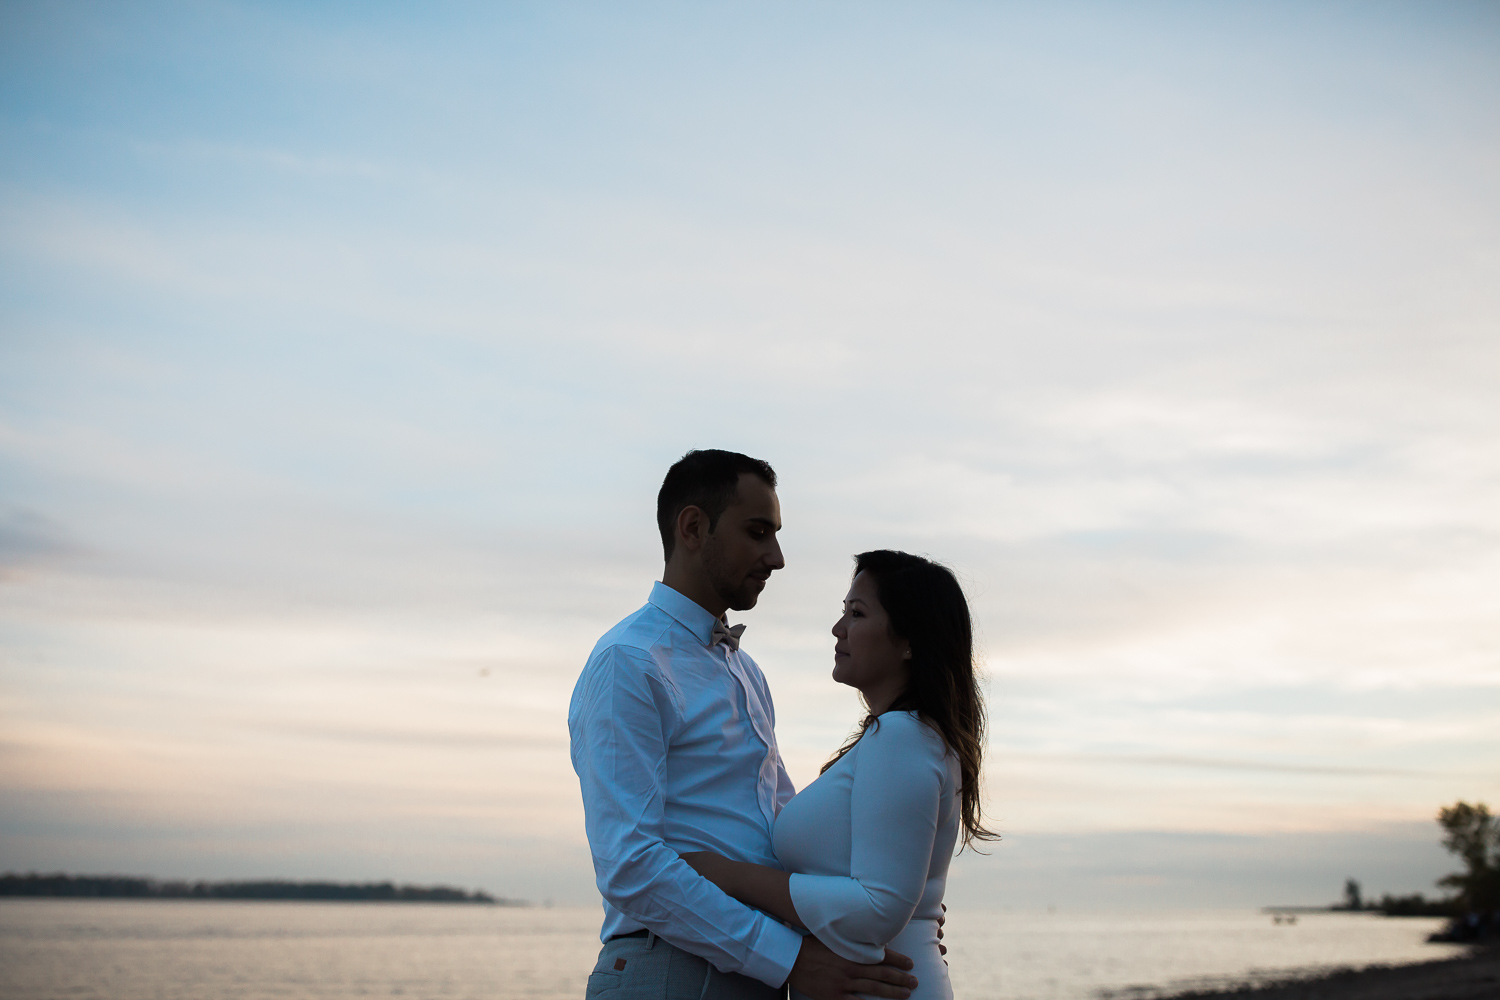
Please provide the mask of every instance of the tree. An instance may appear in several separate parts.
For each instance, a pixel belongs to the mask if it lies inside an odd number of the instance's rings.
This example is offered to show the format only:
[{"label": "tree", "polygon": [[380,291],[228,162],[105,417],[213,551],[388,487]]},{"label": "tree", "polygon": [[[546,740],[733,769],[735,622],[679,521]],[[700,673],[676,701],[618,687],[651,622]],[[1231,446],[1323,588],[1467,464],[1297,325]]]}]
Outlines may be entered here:
[{"label": "tree", "polygon": [[1438,884],[1457,888],[1463,908],[1472,913],[1486,913],[1500,909],[1500,825],[1484,803],[1471,804],[1460,801],[1451,806],[1441,808],[1437,818],[1445,833],[1443,846],[1463,860],[1467,871],[1446,876]]},{"label": "tree", "polygon": [[1360,883],[1351,877],[1346,880],[1344,891],[1345,901],[1343,908],[1353,911],[1363,910],[1363,903]]}]

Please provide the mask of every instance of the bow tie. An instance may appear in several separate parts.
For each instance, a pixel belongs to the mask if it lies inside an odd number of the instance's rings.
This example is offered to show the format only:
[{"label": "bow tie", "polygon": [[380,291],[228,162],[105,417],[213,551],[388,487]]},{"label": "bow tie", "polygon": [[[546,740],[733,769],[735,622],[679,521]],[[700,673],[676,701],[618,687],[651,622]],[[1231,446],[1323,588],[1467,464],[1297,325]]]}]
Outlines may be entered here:
[{"label": "bow tie", "polygon": [[731,626],[726,625],[722,620],[716,620],[714,623],[710,646],[723,642],[731,650],[738,650],[740,638],[746,627],[743,623]]}]

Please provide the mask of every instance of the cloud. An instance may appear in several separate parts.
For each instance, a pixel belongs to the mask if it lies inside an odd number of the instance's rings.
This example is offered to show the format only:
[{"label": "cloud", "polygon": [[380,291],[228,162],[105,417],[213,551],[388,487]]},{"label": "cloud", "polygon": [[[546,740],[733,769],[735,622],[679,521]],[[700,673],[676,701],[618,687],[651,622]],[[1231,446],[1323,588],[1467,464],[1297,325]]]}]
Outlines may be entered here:
[{"label": "cloud", "polygon": [[271,148],[256,148],[235,144],[188,141],[171,144],[156,142],[139,141],[133,144],[136,151],[146,157],[160,157],[234,164],[286,172],[314,178],[355,178],[376,181],[388,176],[388,170],[374,163],[333,156],[310,156],[297,152]]},{"label": "cloud", "polygon": [[1063,759],[1098,766],[1136,766],[1191,769],[1264,772],[1274,774],[1296,774],[1333,776],[1406,777],[1418,779],[1430,776],[1429,772],[1410,769],[1288,764],[1264,761],[1165,755],[1097,755],[1074,755]]},{"label": "cloud", "polygon": [[392,728],[349,728],[307,725],[284,725],[260,727],[271,733],[313,740],[373,744],[389,747],[407,745],[461,749],[468,748],[483,749],[488,748],[521,749],[555,753],[567,745],[566,735],[555,731],[542,735],[524,735],[509,733],[467,733],[444,730],[426,731]]},{"label": "cloud", "polygon": [[23,508],[0,508],[0,580],[17,575],[32,567],[54,563],[76,552],[76,547],[61,524],[40,511]]}]

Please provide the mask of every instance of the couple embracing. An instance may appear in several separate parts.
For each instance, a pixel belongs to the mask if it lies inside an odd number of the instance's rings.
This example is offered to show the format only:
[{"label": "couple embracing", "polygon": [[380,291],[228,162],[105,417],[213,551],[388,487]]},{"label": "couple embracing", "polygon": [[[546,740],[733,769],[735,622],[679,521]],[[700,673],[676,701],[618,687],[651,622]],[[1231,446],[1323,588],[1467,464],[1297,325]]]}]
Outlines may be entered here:
[{"label": "couple embracing", "polygon": [[725,612],[753,609],[772,572],[783,567],[775,473],[768,464],[731,451],[692,451],[670,468],[658,496],[657,517],[667,563],[647,603],[600,638],[576,685],[569,712],[572,761],[580,779],[597,885],[604,899],[603,947],[587,988],[587,1000],[766,1000],[783,997],[835,1000],[852,996],[952,1000],[940,939],[946,874],[957,843],[993,837],[980,823],[979,782],[984,716],[973,668],[971,621],[963,592],[950,570],[920,557],[884,549],[860,554],[835,635],[833,680],[859,689],[869,714],[814,782],[796,795],[776,747],[773,703],[763,674],[739,645],[744,626],[728,626]]}]

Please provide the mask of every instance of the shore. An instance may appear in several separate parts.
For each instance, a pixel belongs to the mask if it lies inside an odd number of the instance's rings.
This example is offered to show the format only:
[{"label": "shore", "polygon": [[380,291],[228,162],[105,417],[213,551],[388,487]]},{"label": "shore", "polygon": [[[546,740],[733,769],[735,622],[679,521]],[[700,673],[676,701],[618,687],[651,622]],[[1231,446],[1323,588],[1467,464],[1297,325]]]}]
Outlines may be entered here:
[{"label": "shore", "polygon": [[1500,995],[1500,947],[1487,947],[1460,958],[1409,965],[1337,971],[1320,976],[1224,990],[1200,991],[1172,994],[1169,1000],[1220,1000],[1227,997],[1236,1000],[1493,1000]]}]

